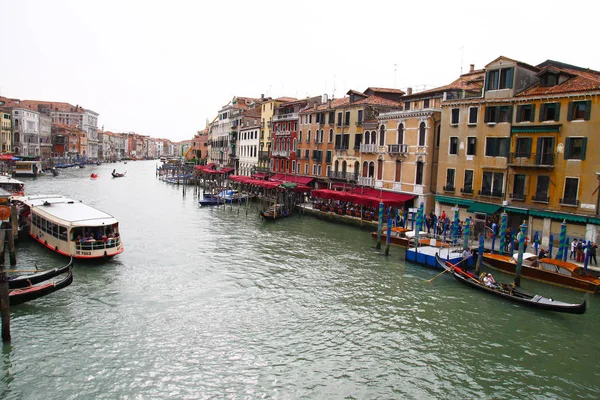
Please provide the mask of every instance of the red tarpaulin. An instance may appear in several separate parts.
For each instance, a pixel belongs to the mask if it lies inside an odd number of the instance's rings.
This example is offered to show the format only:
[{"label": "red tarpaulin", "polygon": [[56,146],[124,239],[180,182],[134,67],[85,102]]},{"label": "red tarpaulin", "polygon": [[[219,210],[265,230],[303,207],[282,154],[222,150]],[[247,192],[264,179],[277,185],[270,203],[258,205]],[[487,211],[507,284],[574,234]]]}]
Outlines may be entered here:
[{"label": "red tarpaulin", "polygon": [[417,196],[412,195],[382,191],[369,188],[355,188],[353,192],[347,191],[338,191],[327,189],[312,190],[312,196],[318,198],[329,199],[349,202],[366,206],[377,207],[382,200],[385,206],[401,206],[406,201],[411,199]]},{"label": "red tarpaulin", "polygon": [[224,173],[229,173],[234,171],[234,168],[227,167],[225,168],[221,168],[221,170],[220,171]]},{"label": "red tarpaulin", "polygon": [[311,177],[306,177],[289,174],[276,174],[272,176],[271,176],[270,180],[275,181],[287,182],[296,183],[302,185],[308,185],[315,178]]},{"label": "red tarpaulin", "polygon": [[270,175],[263,173],[256,173],[251,176],[254,178],[258,179],[265,178],[266,178]]}]

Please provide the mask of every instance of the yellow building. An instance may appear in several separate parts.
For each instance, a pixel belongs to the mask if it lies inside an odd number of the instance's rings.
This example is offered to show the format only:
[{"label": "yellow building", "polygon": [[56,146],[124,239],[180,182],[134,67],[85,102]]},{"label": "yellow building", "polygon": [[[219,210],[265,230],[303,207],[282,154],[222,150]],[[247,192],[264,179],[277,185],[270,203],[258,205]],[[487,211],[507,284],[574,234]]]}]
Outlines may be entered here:
[{"label": "yellow building", "polygon": [[1,149],[2,153],[8,152],[12,152],[12,123],[11,112],[7,110],[0,109],[0,133]]},{"label": "yellow building", "polygon": [[443,103],[437,193],[438,212],[457,204],[462,208],[461,219],[470,215],[480,220],[486,215],[497,219],[500,212],[506,212],[510,226],[515,230],[524,219],[527,223],[530,235],[538,232],[542,239],[542,246],[547,245],[549,236],[553,233],[556,247],[562,220],[568,221],[567,234],[571,237],[583,238],[596,241],[598,219],[600,162],[594,157],[586,156],[600,149],[600,139],[593,133],[600,128],[600,73],[550,60],[535,67],[503,56],[485,66],[485,81],[483,94],[480,98],[448,100]]}]

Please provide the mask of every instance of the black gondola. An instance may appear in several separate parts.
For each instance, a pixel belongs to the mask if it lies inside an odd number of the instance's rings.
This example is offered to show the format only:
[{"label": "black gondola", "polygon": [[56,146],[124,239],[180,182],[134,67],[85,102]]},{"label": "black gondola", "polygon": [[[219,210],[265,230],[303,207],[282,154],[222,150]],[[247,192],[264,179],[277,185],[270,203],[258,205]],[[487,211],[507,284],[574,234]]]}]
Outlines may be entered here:
[{"label": "black gondola", "polygon": [[280,204],[270,207],[267,209],[259,212],[260,216],[261,216],[267,221],[274,221],[278,219],[284,218],[289,216],[290,214],[284,206]]},{"label": "black gondola", "polygon": [[579,314],[585,313],[586,309],[586,301],[579,304],[569,303],[558,301],[538,295],[533,295],[522,291],[509,285],[500,283],[492,287],[487,286],[482,282],[472,273],[464,270],[447,261],[443,260],[436,254],[436,260],[440,267],[451,273],[457,281],[478,289],[507,299],[522,304],[533,307],[552,311]]},{"label": "black gondola", "polygon": [[73,263],[73,257],[70,261],[66,266],[38,272],[31,274],[15,275],[8,277],[8,285],[9,289],[15,289],[26,288],[39,283],[43,282],[52,278],[63,274],[67,272],[72,267]]},{"label": "black gondola", "polygon": [[125,173],[119,173],[115,171],[117,170],[113,170],[111,174],[113,178],[117,178],[124,177],[126,175],[127,171],[123,172]]},{"label": "black gondola", "polygon": [[16,289],[9,291],[9,302],[10,306],[14,306],[45,296],[68,286],[73,282],[73,277],[72,268],[69,267],[67,276],[62,280],[54,282],[54,281],[39,285],[21,289]]}]

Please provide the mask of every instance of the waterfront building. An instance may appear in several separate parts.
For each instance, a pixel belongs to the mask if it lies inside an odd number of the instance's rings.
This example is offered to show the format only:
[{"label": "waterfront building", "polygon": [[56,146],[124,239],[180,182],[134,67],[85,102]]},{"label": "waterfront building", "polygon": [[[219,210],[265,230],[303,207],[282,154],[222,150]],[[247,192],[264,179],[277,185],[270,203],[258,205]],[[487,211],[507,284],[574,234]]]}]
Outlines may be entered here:
[{"label": "waterfront building", "polygon": [[258,151],[260,144],[261,118],[261,113],[262,107],[256,107],[244,111],[240,117],[234,123],[233,129],[238,128],[239,134],[232,136],[233,140],[237,139],[237,146],[235,147],[236,155],[235,153],[236,161],[235,168],[236,174],[241,175],[250,176],[255,172],[258,165],[259,156]]},{"label": "waterfront building", "polygon": [[[334,182],[334,186],[355,185],[383,189],[383,159],[379,168],[378,156],[385,154],[385,131],[380,136],[378,123],[376,116],[381,113],[402,109],[401,99],[404,94],[400,89],[370,88],[362,92],[351,90],[347,92],[348,100],[335,108],[335,114],[333,166],[333,170],[329,172],[329,178]],[[378,164],[377,175],[375,169],[375,164]]]},{"label": "waterfront building", "polygon": [[31,156],[40,156],[39,131],[39,121],[40,113],[24,107],[17,106],[12,109],[13,125],[13,150],[16,155]]},{"label": "waterfront building", "polygon": [[50,159],[52,151],[52,136],[51,138],[52,126],[51,117],[47,115],[40,113],[39,118],[39,154],[42,160],[46,160]]},{"label": "waterfront building", "polygon": [[283,103],[275,109],[273,117],[271,143],[272,141],[271,157],[272,161],[271,172],[291,174],[295,173],[297,169],[296,164],[297,162],[296,157],[298,128],[299,122],[299,113],[314,106],[320,104],[321,96]]},{"label": "waterfront building", "polygon": [[259,145],[259,150],[258,163],[255,171],[256,177],[263,177],[271,172],[271,150],[272,144],[271,140],[272,136],[273,116],[276,109],[281,106],[281,104],[288,102],[296,101],[296,98],[288,97],[281,97],[274,99],[260,97],[264,99],[261,105],[261,129]]},{"label": "waterfront building", "polygon": [[462,209],[461,219],[468,215],[482,221],[486,216],[495,218],[504,210],[508,215],[509,224],[515,231],[524,219],[531,232],[538,232],[542,238],[542,245],[547,245],[551,232],[558,239],[561,221],[566,220],[568,235],[597,241],[599,219],[598,215],[600,160],[587,156],[600,147],[600,139],[593,133],[600,128],[600,72],[549,60],[536,66],[500,56],[485,67],[485,80],[482,94],[471,98],[447,99],[442,105],[440,150],[436,201],[438,213],[457,204]]},{"label": "waterfront building", "polygon": [[[483,83],[483,71],[476,71],[472,65],[471,70],[449,85],[414,93],[410,87],[402,98],[403,109],[380,113],[376,118],[378,122],[377,130],[365,133],[364,142],[361,147],[363,170],[369,173],[363,178],[372,186],[414,195],[416,199],[411,204],[416,207],[423,203],[426,211],[434,210],[436,188],[438,176],[438,157],[440,133],[441,105],[444,99],[464,97],[469,93],[480,94]],[[454,191],[453,182],[442,188],[450,192]],[[376,144],[378,135],[383,146]]]},{"label": "waterfront building", "polygon": [[12,125],[11,110],[4,108],[0,108],[0,130],[1,152],[4,153],[8,153],[12,152]]},{"label": "waterfront building", "polygon": [[335,108],[349,102],[347,97],[339,99],[328,99],[328,95],[323,95],[322,99],[320,104],[315,104],[299,113],[299,119],[300,125],[297,138],[296,161],[295,173],[300,176],[307,177],[313,177],[316,179],[315,188],[327,188],[329,185],[329,176],[332,170],[332,166],[334,147]]}]

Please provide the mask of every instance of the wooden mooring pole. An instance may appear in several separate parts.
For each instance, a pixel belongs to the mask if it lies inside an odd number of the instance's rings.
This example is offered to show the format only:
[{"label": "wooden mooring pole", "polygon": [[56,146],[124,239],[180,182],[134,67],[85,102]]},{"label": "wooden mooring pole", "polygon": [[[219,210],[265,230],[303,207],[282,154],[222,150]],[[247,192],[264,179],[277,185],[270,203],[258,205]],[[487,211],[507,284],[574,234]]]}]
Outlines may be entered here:
[{"label": "wooden mooring pole", "polygon": [[[0,314],[2,326],[2,339],[4,343],[11,342],[10,325],[10,314],[8,290],[8,280],[7,273],[4,266],[5,250],[6,229],[0,229],[0,241],[1,245],[0,254]],[[8,236],[12,236],[12,234]]]}]

